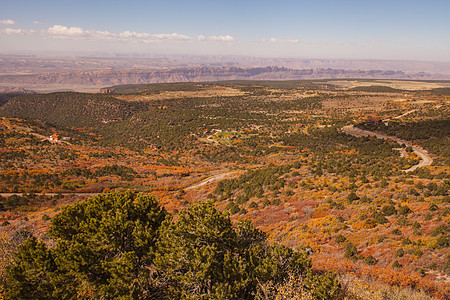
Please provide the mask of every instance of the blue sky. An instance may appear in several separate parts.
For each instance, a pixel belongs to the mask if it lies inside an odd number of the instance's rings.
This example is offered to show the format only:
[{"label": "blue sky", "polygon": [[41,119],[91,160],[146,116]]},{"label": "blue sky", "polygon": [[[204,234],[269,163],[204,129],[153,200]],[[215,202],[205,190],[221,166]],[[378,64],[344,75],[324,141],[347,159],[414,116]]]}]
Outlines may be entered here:
[{"label": "blue sky", "polygon": [[141,1],[67,0],[12,1],[0,0],[0,53],[11,53],[22,51],[43,51],[48,50],[93,52],[97,51],[143,53],[158,53],[265,56],[272,57],[328,58],[385,59],[401,59],[450,61],[450,0],[389,0],[368,1],[364,0],[256,1],[251,0],[207,1]]}]

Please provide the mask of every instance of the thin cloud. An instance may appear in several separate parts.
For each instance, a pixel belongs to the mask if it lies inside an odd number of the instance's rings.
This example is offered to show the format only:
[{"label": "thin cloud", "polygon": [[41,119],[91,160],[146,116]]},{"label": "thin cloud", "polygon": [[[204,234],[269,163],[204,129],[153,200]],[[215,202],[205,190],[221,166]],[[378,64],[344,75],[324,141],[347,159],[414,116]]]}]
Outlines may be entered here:
[{"label": "thin cloud", "polygon": [[213,41],[231,42],[235,41],[234,37],[233,37],[229,35],[224,35],[226,36],[210,36],[206,38],[206,40]]},{"label": "thin cloud", "polygon": [[307,45],[316,45],[323,46],[340,47],[344,47],[349,46],[354,47],[358,45],[358,43],[352,41],[346,42],[340,42],[322,41],[317,41],[311,40],[313,41],[303,41],[300,43]]},{"label": "thin cloud", "polygon": [[282,44],[296,44],[311,45],[332,46],[346,46],[351,45],[349,46],[354,46],[357,44],[353,42],[339,42],[319,41],[302,41],[295,39],[283,39],[271,38],[269,39],[262,39],[261,41],[265,43]]},{"label": "thin cloud", "polygon": [[80,27],[69,27],[61,25],[55,25],[42,32],[42,34],[50,37],[64,39],[88,39],[130,42],[138,42],[151,43],[169,41],[210,41],[231,42],[235,40],[232,36],[228,35],[222,36],[206,36],[200,35],[195,37],[177,33],[165,33],[157,34],[143,33],[128,31],[124,31],[120,33],[114,33],[107,31],[101,31],[93,29],[91,30],[86,30]]},{"label": "thin cloud", "polygon": [[0,20],[0,25],[15,25],[18,23],[14,21],[15,20],[8,19],[6,20]]},{"label": "thin cloud", "polygon": [[[198,41],[221,42],[233,42],[236,40],[230,35],[219,35],[205,36],[203,35],[193,36],[177,33],[162,33],[156,34],[135,32],[127,30],[119,33],[115,33],[107,31],[102,31],[93,29],[87,30],[77,26],[70,27],[62,25],[54,25],[46,29],[36,30],[13,29],[11,28],[0,29],[0,34],[15,35],[26,35],[33,34],[58,39],[87,40],[97,40],[123,42],[136,42],[149,43],[172,42],[191,42]],[[32,24],[43,24],[43,23],[36,21]]]},{"label": "thin cloud", "polygon": [[33,21],[32,24],[38,25],[42,25],[43,23],[44,22],[37,21]]},{"label": "thin cloud", "polygon": [[48,29],[46,33],[47,33],[52,36],[64,38],[75,37],[86,37],[90,35],[89,31],[86,31],[79,27],[68,27],[60,25],[54,25],[53,27],[49,28]]},{"label": "thin cloud", "polygon": [[299,40],[283,39],[272,38],[268,39],[262,39],[262,42],[268,43],[272,43],[289,44],[295,44],[299,42]]},{"label": "thin cloud", "polygon": [[13,35],[27,35],[35,33],[35,31],[33,30],[14,29],[12,29],[14,28],[3,28],[5,29],[0,29],[0,34]]},{"label": "thin cloud", "polygon": [[155,41],[161,41],[165,40],[174,41],[180,41],[193,40],[193,38],[189,36],[181,34],[176,33],[172,33],[170,34],[148,34],[148,42]]}]

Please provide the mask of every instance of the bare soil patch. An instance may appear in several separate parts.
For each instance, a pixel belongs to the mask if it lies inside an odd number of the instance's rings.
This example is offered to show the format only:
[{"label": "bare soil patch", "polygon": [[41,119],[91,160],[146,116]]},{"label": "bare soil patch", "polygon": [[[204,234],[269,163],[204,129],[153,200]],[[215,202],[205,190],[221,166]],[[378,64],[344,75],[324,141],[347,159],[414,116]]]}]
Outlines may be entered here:
[{"label": "bare soil patch", "polygon": [[371,81],[359,80],[339,80],[337,81],[329,81],[328,83],[335,85],[339,87],[349,89],[357,87],[366,86],[386,86],[397,89],[408,90],[427,90],[436,88],[449,87],[450,83],[431,82],[415,81],[391,80],[375,80]]},{"label": "bare soil patch", "polygon": [[148,95],[124,95],[116,96],[116,98],[124,100],[146,101],[165,100],[170,99],[193,98],[199,98],[222,97],[226,97],[243,96],[247,94],[247,93],[234,88],[228,87],[222,87],[218,86],[216,87],[212,87],[204,90],[198,91],[167,91],[159,93]]}]

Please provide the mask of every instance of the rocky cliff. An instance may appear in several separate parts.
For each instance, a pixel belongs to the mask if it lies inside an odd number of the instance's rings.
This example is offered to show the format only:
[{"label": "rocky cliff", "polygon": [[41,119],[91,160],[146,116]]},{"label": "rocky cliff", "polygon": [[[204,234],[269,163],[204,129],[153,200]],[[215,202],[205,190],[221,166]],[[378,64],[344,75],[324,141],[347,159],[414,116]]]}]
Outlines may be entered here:
[{"label": "rocky cliff", "polygon": [[108,86],[126,84],[157,83],[184,82],[234,80],[282,80],[338,78],[368,78],[373,79],[377,78],[390,79],[419,79],[423,80],[438,79],[448,79],[446,75],[425,73],[408,73],[401,71],[363,70],[325,69],[293,69],[281,67],[259,67],[251,68],[229,67],[194,67],[190,68],[179,68],[148,70],[131,69],[121,70],[86,71],[78,72],[65,72],[27,75],[0,75],[0,83],[13,85],[28,84],[67,84],[90,85],[101,85]]}]

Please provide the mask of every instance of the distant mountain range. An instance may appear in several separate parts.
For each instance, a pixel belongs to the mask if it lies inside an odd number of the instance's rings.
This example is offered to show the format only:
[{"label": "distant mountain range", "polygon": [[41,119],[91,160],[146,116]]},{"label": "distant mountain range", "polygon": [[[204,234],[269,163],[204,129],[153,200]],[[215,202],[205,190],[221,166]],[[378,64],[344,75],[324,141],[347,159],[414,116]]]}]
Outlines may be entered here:
[{"label": "distant mountain range", "polygon": [[450,75],[450,62],[394,60],[358,59],[322,59],[253,57],[246,56],[194,55],[142,54],[124,54],[90,53],[91,54],[46,52],[39,55],[0,55],[0,75],[39,74],[61,72],[90,71],[111,69],[110,70],[136,69],[147,70],[169,68],[214,67],[231,67],[250,68],[272,66],[289,68],[298,70],[305,69],[321,69],[372,70],[437,73]]},{"label": "distant mountain range", "polygon": [[49,56],[24,55],[0,55],[0,88],[46,92],[57,91],[85,91],[94,92],[103,87],[127,84],[165,83],[234,80],[288,80],[349,78],[372,79],[440,80],[450,80],[450,62],[426,62],[420,61],[320,59],[278,58],[244,57],[240,56],[162,55],[151,54],[147,55],[140,55],[98,54],[94,56]]},{"label": "distant mountain range", "polygon": [[64,84],[106,86],[128,84],[184,82],[216,81],[225,80],[287,80],[310,79],[351,78],[384,79],[403,79],[426,80],[446,80],[450,79],[448,75],[443,74],[419,72],[415,73],[400,71],[376,70],[351,70],[322,68],[316,69],[294,69],[282,67],[244,67],[192,67],[188,68],[172,68],[152,70],[131,69],[121,70],[82,71],[74,72],[59,72],[39,74],[21,75],[0,75],[0,83],[3,85],[19,86],[25,84],[39,84],[43,85],[52,84]]}]

